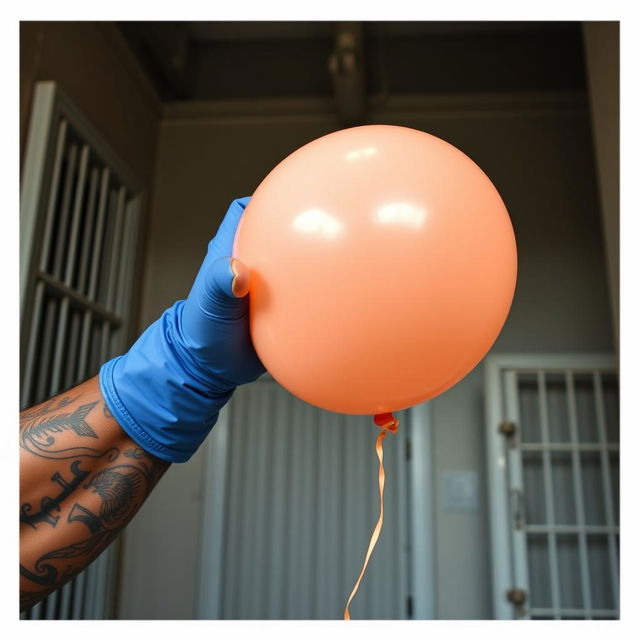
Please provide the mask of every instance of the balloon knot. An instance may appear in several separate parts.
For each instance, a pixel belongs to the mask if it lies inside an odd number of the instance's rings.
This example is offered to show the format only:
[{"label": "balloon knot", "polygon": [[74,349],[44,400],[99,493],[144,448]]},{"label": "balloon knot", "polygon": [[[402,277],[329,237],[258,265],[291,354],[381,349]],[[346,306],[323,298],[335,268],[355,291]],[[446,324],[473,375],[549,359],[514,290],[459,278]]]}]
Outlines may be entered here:
[{"label": "balloon knot", "polygon": [[393,433],[397,431],[399,425],[399,421],[394,417],[392,413],[376,414],[373,419],[375,424],[384,430]]}]

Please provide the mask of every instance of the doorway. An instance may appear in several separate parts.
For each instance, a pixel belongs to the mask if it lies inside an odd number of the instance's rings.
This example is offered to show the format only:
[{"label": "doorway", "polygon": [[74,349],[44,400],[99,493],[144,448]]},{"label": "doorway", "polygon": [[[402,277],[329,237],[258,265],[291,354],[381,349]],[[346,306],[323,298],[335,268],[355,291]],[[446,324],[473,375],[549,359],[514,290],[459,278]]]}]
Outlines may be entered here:
[{"label": "doorway", "polygon": [[[299,400],[266,375],[257,382],[237,390],[209,439],[204,480],[204,512],[202,531],[199,617],[210,619],[342,619],[345,603],[358,575],[379,510],[377,460],[374,447],[377,430],[369,416],[349,416],[320,410]],[[423,456],[412,451],[412,432],[419,431],[420,444],[428,433],[424,409],[399,412],[400,430],[384,440],[385,490],[385,520],[380,538],[351,609],[353,619],[407,619],[429,614],[430,553],[424,553],[418,562],[412,557],[414,537],[423,553],[430,536],[430,486],[423,480],[413,492],[410,487],[428,475],[429,451]],[[413,606],[416,592],[420,598],[420,607]]]}]

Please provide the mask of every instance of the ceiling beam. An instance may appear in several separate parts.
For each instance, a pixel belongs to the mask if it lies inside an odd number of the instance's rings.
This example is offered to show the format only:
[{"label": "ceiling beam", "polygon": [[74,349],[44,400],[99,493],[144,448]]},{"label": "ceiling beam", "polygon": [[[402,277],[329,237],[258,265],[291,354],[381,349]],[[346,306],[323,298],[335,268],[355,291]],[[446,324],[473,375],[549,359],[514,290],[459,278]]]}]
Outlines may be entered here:
[{"label": "ceiling beam", "polygon": [[364,65],[363,26],[361,22],[337,22],[335,29],[335,42],[334,49],[329,59],[329,70],[332,76],[334,92],[339,119],[346,126],[361,125],[365,117],[366,101]]},{"label": "ceiling beam", "polygon": [[158,80],[164,85],[165,91],[171,99],[192,99],[194,70],[193,49],[189,31],[183,22],[127,22],[118,23],[124,34],[154,75],[159,76]]}]

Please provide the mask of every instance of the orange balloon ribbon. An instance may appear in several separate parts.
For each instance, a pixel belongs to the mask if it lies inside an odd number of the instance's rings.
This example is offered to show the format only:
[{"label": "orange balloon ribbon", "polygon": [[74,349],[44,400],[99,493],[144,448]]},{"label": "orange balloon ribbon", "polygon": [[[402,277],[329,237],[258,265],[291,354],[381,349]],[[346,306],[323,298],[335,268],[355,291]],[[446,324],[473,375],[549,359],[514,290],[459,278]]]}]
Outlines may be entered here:
[{"label": "orange balloon ribbon", "polygon": [[366,569],[371,555],[376,545],[382,528],[384,517],[384,501],[383,497],[385,480],[385,475],[383,463],[383,449],[382,442],[388,432],[393,433],[397,431],[399,424],[399,420],[395,419],[391,413],[387,413],[374,416],[374,421],[381,429],[376,441],[376,451],[379,462],[380,513],[379,518],[370,539],[369,545],[361,571],[355,585],[347,602],[344,613],[344,620],[351,620],[349,608],[351,602],[357,592]]}]

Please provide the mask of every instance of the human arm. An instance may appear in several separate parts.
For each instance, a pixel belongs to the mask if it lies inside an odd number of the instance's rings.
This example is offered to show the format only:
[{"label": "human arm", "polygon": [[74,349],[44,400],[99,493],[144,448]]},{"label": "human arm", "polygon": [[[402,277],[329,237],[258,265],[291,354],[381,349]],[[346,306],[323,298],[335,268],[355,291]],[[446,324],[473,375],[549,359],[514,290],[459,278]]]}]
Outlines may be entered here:
[{"label": "human arm", "polygon": [[[249,198],[243,198],[232,203],[214,238],[209,243],[207,253],[187,298],[176,302],[145,330],[128,352],[103,364],[99,376],[23,414],[21,433],[21,517],[40,512],[58,520],[21,522],[21,553],[25,553],[22,576],[27,593],[26,606],[30,606],[89,564],[131,518],[170,463],[188,461],[216,422],[219,411],[230,398],[236,386],[253,381],[265,371],[252,346],[248,326],[248,273],[242,264],[230,258],[236,230]],[[127,488],[128,508],[123,505],[112,485],[117,481]],[[109,519],[102,530],[86,510],[99,517],[102,508]],[[124,478],[115,474],[125,462],[131,464]],[[56,503],[57,489],[71,491]],[[118,518],[108,510],[118,505]],[[45,456],[56,450],[55,461]]]},{"label": "human arm", "polygon": [[170,464],[147,453],[122,430],[111,414],[100,392],[98,378],[94,377],[74,388],[22,413],[20,417],[20,596],[21,610],[31,607],[52,591],[60,587],[91,563],[114,539],[135,514]]}]

